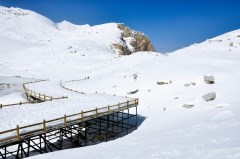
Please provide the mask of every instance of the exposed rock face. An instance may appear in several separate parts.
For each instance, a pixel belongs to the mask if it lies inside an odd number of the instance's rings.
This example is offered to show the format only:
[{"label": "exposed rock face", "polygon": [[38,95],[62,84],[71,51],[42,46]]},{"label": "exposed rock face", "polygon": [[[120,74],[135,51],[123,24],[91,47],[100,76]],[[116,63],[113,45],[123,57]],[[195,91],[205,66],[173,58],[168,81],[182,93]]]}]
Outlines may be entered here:
[{"label": "exposed rock face", "polygon": [[118,50],[120,55],[129,55],[136,52],[141,51],[156,51],[153,45],[147,36],[140,32],[135,31],[127,27],[123,24],[118,24],[118,28],[122,31],[121,40],[121,42],[113,44],[113,48],[114,47]]}]

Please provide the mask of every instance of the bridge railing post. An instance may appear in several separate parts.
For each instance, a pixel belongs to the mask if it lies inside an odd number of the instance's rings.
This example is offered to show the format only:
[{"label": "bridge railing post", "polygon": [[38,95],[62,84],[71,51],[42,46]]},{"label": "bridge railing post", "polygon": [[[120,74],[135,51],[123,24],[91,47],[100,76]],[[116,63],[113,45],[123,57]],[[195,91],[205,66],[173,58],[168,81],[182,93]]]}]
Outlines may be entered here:
[{"label": "bridge railing post", "polygon": [[98,108],[96,106],[95,114],[96,112],[96,117],[98,117]]},{"label": "bridge railing post", "polygon": [[81,119],[83,122],[83,111],[81,111]]},{"label": "bridge railing post", "polygon": [[108,115],[110,112],[110,106],[108,104]]},{"label": "bridge railing post", "polygon": [[46,126],[46,122],[47,121],[43,120],[43,129],[45,134],[47,131]]},{"label": "bridge railing post", "polygon": [[19,142],[20,138],[20,132],[19,125],[17,125],[16,128],[16,138]]},{"label": "bridge railing post", "polygon": [[67,117],[65,113],[64,118],[64,124],[66,127],[67,123]]}]

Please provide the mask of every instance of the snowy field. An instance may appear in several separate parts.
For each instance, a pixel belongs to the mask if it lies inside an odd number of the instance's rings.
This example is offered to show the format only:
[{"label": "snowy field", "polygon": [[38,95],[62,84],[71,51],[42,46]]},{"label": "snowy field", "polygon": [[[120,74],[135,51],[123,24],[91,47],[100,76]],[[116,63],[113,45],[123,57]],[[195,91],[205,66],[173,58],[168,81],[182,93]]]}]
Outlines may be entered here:
[{"label": "snowy field", "polygon": [[[41,158],[62,159],[68,158],[75,159],[81,158],[96,159],[122,159],[133,158],[160,159],[164,158],[169,159],[211,159],[215,158],[222,159],[240,159],[240,96],[238,92],[240,88],[240,30],[233,31],[203,42],[199,44],[195,44],[166,55],[152,52],[141,52],[128,56],[119,57],[110,45],[118,40],[121,33],[117,28],[115,23],[106,24],[92,27],[87,25],[79,26],[66,22],[55,24],[48,19],[30,11],[0,7],[0,34],[0,75],[7,76],[19,76],[38,79],[49,79],[51,83],[46,91],[40,84],[31,86],[37,91],[53,93],[51,88],[61,89],[58,82],[69,80],[82,79],[89,76],[88,80],[64,83],[65,87],[88,93],[84,95],[78,94],[81,105],[75,105],[75,96],[67,100],[49,102],[33,105],[18,106],[0,110],[1,122],[5,127],[0,129],[7,129],[17,124],[22,125],[27,124],[33,116],[40,115],[47,119],[55,117],[51,112],[57,111],[60,115],[74,113],[74,109],[83,109],[100,105],[104,106],[117,103],[126,98],[117,96],[126,96],[139,98],[139,104],[138,111],[140,115],[147,117],[140,127],[132,133],[116,140],[87,147],[64,150],[32,157],[36,159]],[[211,92],[216,92],[216,99],[207,102],[201,96]],[[212,75],[215,79],[215,84],[208,84],[203,80],[206,74]],[[58,95],[65,95],[65,91],[61,90]],[[32,28],[32,20],[37,25]],[[183,107],[190,104],[191,108]],[[15,94],[16,98],[22,94]],[[36,120],[43,120],[36,116]],[[3,82],[8,84],[8,79]],[[5,42],[3,47],[1,41]],[[96,92],[106,94],[96,94]],[[12,14],[17,12],[19,15]]]}]

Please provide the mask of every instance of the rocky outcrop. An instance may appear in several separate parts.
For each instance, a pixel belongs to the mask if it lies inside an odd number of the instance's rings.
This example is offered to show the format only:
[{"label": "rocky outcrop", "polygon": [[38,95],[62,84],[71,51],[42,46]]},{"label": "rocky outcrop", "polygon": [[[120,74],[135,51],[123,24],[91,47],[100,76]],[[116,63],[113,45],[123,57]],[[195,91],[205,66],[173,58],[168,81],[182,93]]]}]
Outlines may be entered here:
[{"label": "rocky outcrop", "polygon": [[121,37],[121,41],[118,43],[113,44],[113,47],[118,50],[119,54],[122,55],[129,55],[136,52],[141,51],[156,51],[153,45],[148,37],[144,34],[140,32],[135,31],[127,27],[123,24],[118,24],[118,28],[122,31]]}]

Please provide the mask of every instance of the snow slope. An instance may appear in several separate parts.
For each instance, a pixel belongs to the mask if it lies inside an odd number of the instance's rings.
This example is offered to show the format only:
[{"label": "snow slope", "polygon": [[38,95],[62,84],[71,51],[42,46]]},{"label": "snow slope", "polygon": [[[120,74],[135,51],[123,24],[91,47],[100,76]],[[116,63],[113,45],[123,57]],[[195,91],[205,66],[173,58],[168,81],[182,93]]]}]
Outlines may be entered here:
[{"label": "snow slope", "polygon": [[[240,30],[236,30],[211,39],[199,44],[195,44],[167,55],[150,52],[141,52],[129,56],[119,57],[113,53],[109,46],[110,41],[118,40],[119,31],[114,29],[115,23],[91,27],[87,25],[79,26],[64,22],[55,25],[48,21],[50,34],[45,37],[42,32],[33,32],[26,38],[19,33],[12,32],[7,25],[0,26],[6,33],[0,32],[0,39],[3,37],[34,44],[21,49],[11,51],[7,54],[0,52],[0,75],[19,75],[32,78],[48,79],[56,83],[67,80],[80,79],[89,76],[89,80],[64,83],[66,87],[88,93],[98,92],[139,98],[139,114],[147,117],[141,126],[135,131],[127,136],[109,142],[82,148],[71,149],[35,156],[31,158],[54,158],[58,159],[71,158],[100,158],[123,159],[130,158],[146,158],[191,159],[210,159],[214,158],[223,159],[240,159],[240,109],[239,86],[240,76]],[[210,92],[216,92],[218,98],[209,102],[203,101],[202,96]],[[206,74],[212,74],[216,80],[215,84],[210,85],[205,83],[202,77]],[[188,109],[184,108],[184,104],[195,105]],[[157,82],[167,82],[168,84],[158,86]],[[139,90],[134,95],[128,92]],[[18,21],[22,18],[12,18]],[[7,8],[0,8],[2,12]],[[108,34],[101,35],[102,31]],[[25,25],[19,27],[24,29]]]},{"label": "snow slope", "polygon": [[[73,88],[89,93],[96,92],[104,92],[109,94],[126,95],[130,91],[138,89],[137,93],[131,96],[140,98],[139,114],[148,117],[138,130],[123,138],[110,142],[84,148],[60,151],[44,155],[45,158],[78,158],[80,156],[84,158],[144,158],[213,158],[240,158],[240,152],[240,119],[239,115],[240,111],[239,105],[240,101],[239,95],[237,92],[240,88],[239,84],[240,78],[239,70],[240,66],[240,37],[240,29],[212,39],[221,39],[221,42],[208,40],[200,44],[196,44],[184,49],[175,52],[167,56],[155,53],[140,53],[125,57],[115,59],[107,65],[95,70],[91,70],[91,79],[66,84],[66,87]],[[216,83],[212,85],[206,84],[203,79],[204,74],[211,74],[216,78]],[[207,102],[202,99],[203,95],[210,92],[216,92],[217,98],[213,101]],[[183,104],[191,104],[195,106],[190,109],[183,108]],[[164,81],[172,84],[157,85],[157,81]],[[33,158],[42,158],[40,155]],[[231,46],[232,41],[235,46]]]}]

